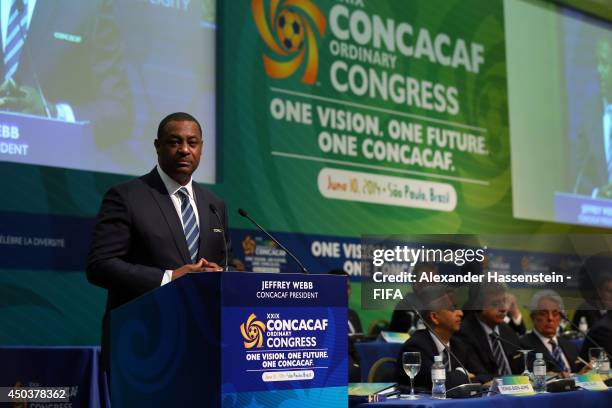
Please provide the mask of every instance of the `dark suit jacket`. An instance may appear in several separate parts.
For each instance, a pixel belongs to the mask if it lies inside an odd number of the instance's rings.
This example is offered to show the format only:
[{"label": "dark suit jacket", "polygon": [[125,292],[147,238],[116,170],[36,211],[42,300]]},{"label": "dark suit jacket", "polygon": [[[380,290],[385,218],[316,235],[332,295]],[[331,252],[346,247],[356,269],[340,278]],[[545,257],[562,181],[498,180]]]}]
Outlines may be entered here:
[{"label": "dark suit jacket", "polygon": [[[121,37],[116,23],[111,0],[89,0],[85,1],[63,0],[43,0],[36,3],[14,79],[20,84],[37,88],[35,76],[39,78],[40,86],[49,104],[68,103],[74,111],[77,121],[92,121],[98,147],[107,147],[119,140],[123,140],[131,135],[132,111],[132,94],[124,61]],[[0,68],[4,74],[4,58],[0,46]],[[73,41],[68,41],[66,34],[73,36]]]},{"label": "dark suit jacket", "polygon": [[[414,383],[415,387],[420,387],[430,391],[432,386],[431,375],[431,368],[434,362],[434,356],[439,354],[435,343],[428,330],[416,330],[409,340],[405,342],[398,356],[396,364],[396,379],[398,383],[406,385],[410,383],[410,379],[403,370],[402,361],[402,354],[405,352],[421,352],[421,368],[415,378]],[[476,361],[469,356],[466,346],[458,339],[455,336],[451,338],[450,345],[451,350],[462,362],[468,371],[477,375],[477,381],[482,382],[488,381],[491,377],[484,374],[482,367],[478,365]],[[463,384],[468,383],[468,377],[462,372],[454,368],[461,367],[456,359],[451,357],[451,363],[453,370],[446,373],[446,385],[447,389]]]},{"label": "dark suit jacket", "polygon": [[[165,186],[156,169],[148,174],[112,188],[105,195],[97,218],[87,262],[87,277],[90,282],[108,290],[108,294],[103,329],[103,361],[107,358],[109,336],[107,324],[109,311],[139,296],[160,286],[165,270],[173,270],[191,262],[181,222]],[[198,256],[223,266],[225,262],[225,248],[222,234],[213,230],[223,228],[228,236],[226,209],[223,201],[207,190],[200,187],[194,182],[193,187],[199,218],[200,239]],[[208,209],[211,203],[217,207],[223,223],[221,227],[215,215]]]},{"label": "dark suit jacket", "polygon": [[[560,367],[556,364],[552,355],[536,334],[532,332],[520,337],[520,342],[523,347],[527,349],[533,350],[528,360],[529,368],[532,372],[533,362],[535,359],[535,353],[542,353],[547,364],[547,371],[560,372]],[[570,341],[563,338],[557,337],[557,342],[570,364],[571,372],[576,373],[584,366],[576,362],[578,354],[578,348]]]},{"label": "dark suit jacket", "polygon": [[517,335],[524,335],[526,332],[526,327],[524,323],[524,320],[521,320],[520,324],[515,324],[512,319],[510,313],[508,313],[509,318],[510,316],[510,321],[507,323],[509,327],[517,333]]},{"label": "dark suit jacket", "polygon": [[[588,354],[589,348],[598,347],[595,343],[604,348],[610,357],[612,354],[612,311],[608,311],[606,315],[602,318],[589,330],[588,335],[591,339],[585,338],[580,354],[583,359],[587,361],[590,359]],[[592,340],[596,341],[594,344]]]},{"label": "dark suit jacket", "polygon": [[[456,334],[468,347],[471,353],[479,360],[479,364],[484,368],[485,372],[495,375],[498,368],[493,355],[486,333],[477,318],[477,312],[471,312],[462,321],[461,330]],[[500,324],[499,329],[500,337],[508,341],[500,341],[513,374],[519,374],[523,372],[524,366],[522,354],[518,352],[520,340],[515,331],[506,324]],[[511,345],[512,342],[516,346]]]},{"label": "dark suit jacket", "polygon": [[598,308],[587,301],[585,301],[577,308],[571,322],[576,326],[579,325],[581,317],[585,317],[589,328],[593,327],[597,321],[599,321],[603,316]]}]

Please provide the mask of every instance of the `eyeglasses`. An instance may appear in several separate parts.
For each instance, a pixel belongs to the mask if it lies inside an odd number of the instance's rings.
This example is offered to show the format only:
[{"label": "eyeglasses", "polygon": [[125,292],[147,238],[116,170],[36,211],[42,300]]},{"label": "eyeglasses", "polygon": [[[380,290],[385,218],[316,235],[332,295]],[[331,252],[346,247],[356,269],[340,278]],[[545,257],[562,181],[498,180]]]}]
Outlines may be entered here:
[{"label": "eyeglasses", "polygon": [[556,310],[537,310],[539,311],[534,311],[534,316],[539,317],[548,317],[549,315],[553,317],[554,318],[559,318],[561,315],[560,311]]}]

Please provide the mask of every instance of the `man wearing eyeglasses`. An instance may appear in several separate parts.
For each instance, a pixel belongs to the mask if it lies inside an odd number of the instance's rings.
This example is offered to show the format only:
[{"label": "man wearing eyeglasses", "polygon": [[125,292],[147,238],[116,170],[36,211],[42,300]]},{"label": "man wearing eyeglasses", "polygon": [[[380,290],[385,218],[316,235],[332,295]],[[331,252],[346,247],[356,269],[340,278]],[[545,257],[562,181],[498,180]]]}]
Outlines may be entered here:
[{"label": "man wearing eyeglasses", "polygon": [[527,349],[533,350],[533,354],[538,353],[542,353],[547,364],[547,370],[553,372],[559,373],[564,377],[568,376],[570,372],[579,372],[581,364],[577,362],[578,351],[576,346],[571,342],[558,336],[558,331],[561,320],[561,313],[564,309],[563,299],[554,290],[543,290],[534,294],[530,303],[530,316],[533,322],[534,327],[533,331],[521,337],[521,344]]}]

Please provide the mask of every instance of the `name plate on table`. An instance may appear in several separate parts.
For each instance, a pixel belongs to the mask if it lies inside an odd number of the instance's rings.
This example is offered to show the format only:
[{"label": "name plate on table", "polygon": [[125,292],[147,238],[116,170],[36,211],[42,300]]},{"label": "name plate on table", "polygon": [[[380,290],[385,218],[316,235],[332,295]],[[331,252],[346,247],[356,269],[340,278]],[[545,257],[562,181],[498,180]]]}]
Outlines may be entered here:
[{"label": "name plate on table", "polygon": [[503,376],[505,377],[495,378],[492,383],[491,391],[504,395],[524,396],[536,394],[527,376]]},{"label": "name plate on table", "polygon": [[593,390],[597,391],[602,390],[607,390],[608,388],[603,381],[600,375],[596,373],[586,373],[588,374],[578,375],[574,378],[575,380],[576,386],[580,387],[587,390]]}]

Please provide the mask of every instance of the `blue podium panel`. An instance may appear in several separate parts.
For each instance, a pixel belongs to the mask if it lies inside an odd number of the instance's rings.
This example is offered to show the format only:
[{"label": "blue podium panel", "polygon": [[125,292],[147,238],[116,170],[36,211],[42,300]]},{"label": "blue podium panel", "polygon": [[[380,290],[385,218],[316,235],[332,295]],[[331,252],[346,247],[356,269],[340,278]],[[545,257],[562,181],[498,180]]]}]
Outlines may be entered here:
[{"label": "blue podium panel", "polygon": [[137,299],[113,311],[111,317],[111,387],[113,405],[164,406],[182,404],[224,408],[252,406],[273,407],[347,407],[348,360],[347,355],[347,303],[346,278],[341,276],[289,274],[226,273],[203,273],[189,275]]},{"label": "blue podium panel", "polygon": [[[51,166],[58,166],[61,162],[62,167],[79,169],[89,168],[86,163],[96,156],[97,147],[93,139],[92,128],[90,122],[78,122],[72,123],[50,118],[13,112],[0,111],[0,161],[4,161]],[[61,159],[57,156],[61,152]],[[72,154],[65,154],[65,152],[72,152]]]}]

